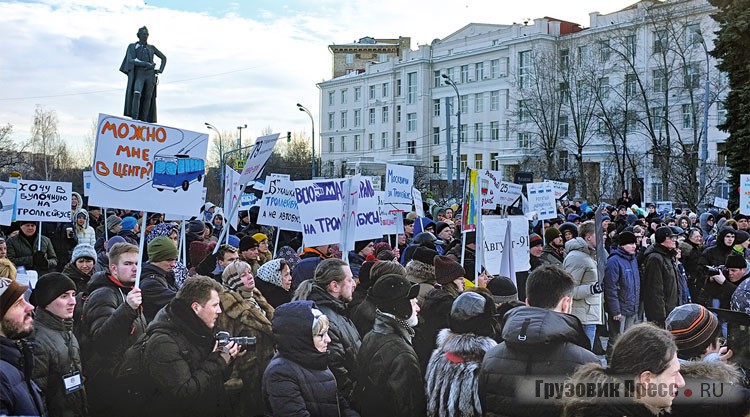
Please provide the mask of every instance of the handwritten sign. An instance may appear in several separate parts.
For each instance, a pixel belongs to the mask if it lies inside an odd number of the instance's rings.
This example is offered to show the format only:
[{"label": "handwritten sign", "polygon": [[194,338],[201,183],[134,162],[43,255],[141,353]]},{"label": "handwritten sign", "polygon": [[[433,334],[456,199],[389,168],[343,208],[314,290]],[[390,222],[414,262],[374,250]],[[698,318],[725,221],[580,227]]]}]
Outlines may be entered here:
[{"label": "handwritten sign", "polygon": [[302,231],[302,226],[300,221],[299,210],[296,198],[295,183],[288,178],[275,174],[271,174],[266,178],[265,190],[259,204],[258,224],[278,227],[283,230]]},{"label": "handwritten sign", "polygon": [[416,214],[420,217],[424,217],[425,216],[423,203],[422,196],[421,192],[415,188],[414,190],[413,188],[413,194],[414,206]]},{"label": "handwritten sign", "polygon": [[393,164],[387,164],[386,169],[386,177],[385,202],[394,204],[397,209],[404,211],[410,211],[413,199],[412,194],[414,179],[414,167],[410,166],[405,166]]},{"label": "handwritten sign", "polygon": [[192,216],[200,209],[208,139],[206,134],[101,114],[98,120],[93,172],[88,204],[104,207],[114,207],[159,212],[169,211],[176,215]]},{"label": "handwritten sign", "polygon": [[8,226],[13,221],[14,209],[17,193],[17,183],[4,182],[0,181],[0,225]]},{"label": "handwritten sign", "polygon": [[726,209],[728,206],[728,200],[723,198],[717,197],[716,198],[715,196],[713,205],[718,208],[721,208]]},{"label": "handwritten sign", "polygon": [[31,221],[59,222],[70,221],[71,217],[71,206],[72,184],[68,182],[57,182],[22,180],[18,180],[18,186],[16,208],[16,220]]},{"label": "handwritten sign", "polygon": [[[376,191],[375,193],[378,204],[378,208],[381,226],[381,233],[384,235],[391,235],[403,232],[403,225],[400,232],[399,231],[397,219],[401,217],[401,213],[395,210],[393,205],[385,202],[385,191]],[[401,222],[402,226],[403,222]]]},{"label": "handwritten sign", "polygon": [[522,185],[516,184],[510,182],[502,181],[502,173],[499,171],[484,170],[479,172],[483,178],[487,180],[487,188],[482,190],[482,209],[496,209],[496,205],[509,206],[516,202],[522,191]]},{"label": "handwritten sign", "polygon": [[358,184],[358,195],[356,209],[356,226],[354,229],[354,237],[356,241],[370,239],[382,238],[384,233],[382,229],[377,193],[369,177],[360,177]]},{"label": "handwritten sign", "polygon": [[264,136],[262,136],[256,139],[255,143],[251,152],[246,161],[240,177],[240,183],[245,184],[259,177],[263,168],[270,157],[277,141],[279,137],[278,133]]},{"label": "handwritten sign", "polygon": [[546,181],[544,182],[530,183],[526,184],[528,196],[529,211],[533,211],[537,213],[540,220],[551,219],[557,217],[556,210],[556,205],[553,186],[551,182]]},{"label": "handwritten sign", "polygon": [[528,271],[530,268],[528,226],[528,220],[522,215],[503,217],[486,215],[482,217],[482,222],[484,237],[482,244],[485,263],[484,264],[490,274],[497,275],[500,271],[500,263],[505,247],[505,237],[507,226],[507,221],[511,221],[511,232],[512,250],[515,272]]},{"label": "handwritten sign", "polygon": [[305,246],[317,246],[335,243],[339,243],[342,218],[342,201],[344,197],[344,185],[345,179],[327,179],[321,180],[295,181],[295,195],[300,215],[300,219]]}]

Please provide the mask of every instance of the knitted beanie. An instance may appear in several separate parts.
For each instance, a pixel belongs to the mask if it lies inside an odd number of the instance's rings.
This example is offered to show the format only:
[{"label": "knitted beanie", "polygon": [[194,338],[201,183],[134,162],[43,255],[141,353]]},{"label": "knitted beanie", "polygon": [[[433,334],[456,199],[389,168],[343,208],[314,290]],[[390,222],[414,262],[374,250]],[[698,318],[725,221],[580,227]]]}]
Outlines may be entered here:
[{"label": "knitted beanie", "polygon": [[251,236],[244,236],[241,240],[240,238],[239,247],[239,252],[243,252],[249,249],[256,248],[259,246],[258,241],[256,240]]},{"label": "knitted beanie", "polygon": [[435,267],[435,272],[436,282],[441,285],[447,284],[459,278],[465,277],[466,273],[462,266],[452,259],[446,256],[437,255],[433,259],[433,263]]},{"label": "knitted beanie", "polygon": [[725,268],[735,268],[740,269],[747,268],[747,264],[745,259],[743,255],[739,254],[740,253],[733,252],[726,257],[725,264]]},{"label": "knitted beanie", "polygon": [[718,318],[702,305],[690,303],[674,308],[667,318],[665,324],[667,330],[671,332],[674,337],[677,347],[680,352],[689,351],[700,347],[709,342],[711,337],[715,332],[719,324]]},{"label": "knitted beanie", "polygon": [[558,228],[554,227],[550,227],[546,229],[544,234],[545,240],[548,243],[552,241],[556,238],[561,236],[560,230]]},{"label": "knitted beanie", "polygon": [[2,319],[13,304],[24,294],[28,287],[8,278],[0,278],[0,319]]},{"label": "knitted beanie", "polygon": [[130,216],[124,218],[121,222],[123,231],[128,231],[133,230],[137,223],[137,221],[134,217]]},{"label": "knitted beanie", "polygon": [[147,246],[148,256],[149,262],[159,262],[167,260],[176,260],[178,257],[178,251],[174,242],[169,238],[165,236],[160,236],[153,239]]},{"label": "knitted beanie", "polygon": [[492,294],[493,301],[497,303],[514,301],[518,301],[518,292],[515,284],[508,277],[498,276],[498,277],[491,278],[487,284],[487,288]]},{"label": "knitted beanie", "polygon": [[108,252],[111,247],[118,243],[127,243],[127,242],[123,237],[119,236],[114,236],[105,242],[105,247],[107,251]]},{"label": "knitted beanie", "polygon": [[115,215],[110,215],[106,220],[106,224],[109,231],[112,231],[116,226],[121,224],[123,220],[119,217]]},{"label": "knitted beanie", "polygon": [[71,290],[76,291],[76,285],[71,279],[62,273],[54,272],[43,275],[40,277],[35,288],[32,292],[30,298],[30,303],[37,307],[44,308],[62,294]]},{"label": "knitted beanie", "polygon": [[260,243],[265,240],[268,240],[268,236],[262,233],[256,233],[252,235],[252,238],[256,240],[259,244]]},{"label": "knitted beanie", "polygon": [[535,233],[531,233],[529,236],[529,247],[532,248],[538,245],[542,246],[543,242],[541,236]]},{"label": "knitted beanie", "polygon": [[636,244],[637,242],[635,235],[632,232],[628,231],[622,231],[618,236],[618,242],[620,246],[631,244]]},{"label": "knitted beanie", "polygon": [[92,260],[97,260],[97,255],[95,249],[91,245],[87,244],[78,244],[73,250],[71,257],[72,262],[76,262],[79,258],[88,258]]},{"label": "knitted beanie", "polygon": [[282,286],[281,272],[280,268],[282,259],[274,259],[263,264],[257,271],[257,277],[261,280],[280,287]]}]

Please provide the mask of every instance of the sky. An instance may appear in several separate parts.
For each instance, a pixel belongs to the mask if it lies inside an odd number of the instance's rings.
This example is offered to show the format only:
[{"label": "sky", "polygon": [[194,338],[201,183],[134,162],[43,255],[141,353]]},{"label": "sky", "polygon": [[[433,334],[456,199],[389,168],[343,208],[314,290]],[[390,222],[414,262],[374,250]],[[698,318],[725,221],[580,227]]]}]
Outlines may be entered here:
[{"label": "sky", "polygon": [[157,104],[159,124],[206,133],[205,121],[236,137],[238,126],[248,124],[242,131],[243,145],[267,128],[285,135],[286,131],[310,135],[310,119],[295,107],[299,102],[311,110],[317,128],[319,121],[319,90],[315,84],[332,77],[332,58],[327,45],[353,42],[365,36],[380,38],[411,37],[411,49],[444,37],[470,23],[509,24],[546,16],[572,21],[588,27],[590,12],[612,13],[637,1],[633,0],[410,0],[256,0],[252,1],[202,0],[41,0],[33,1],[0,1],[0,125],[13,124],[13,139],[21,143],[29,138],[36,105],[57,112],[59,133],[75,149],[82,147],[99,113],[122,116],[127,77],[118,71],[128,44],[136,41],[137,28],[146,25],[150,33],[149,42],[167,56],[167,65],[159,80]]}]

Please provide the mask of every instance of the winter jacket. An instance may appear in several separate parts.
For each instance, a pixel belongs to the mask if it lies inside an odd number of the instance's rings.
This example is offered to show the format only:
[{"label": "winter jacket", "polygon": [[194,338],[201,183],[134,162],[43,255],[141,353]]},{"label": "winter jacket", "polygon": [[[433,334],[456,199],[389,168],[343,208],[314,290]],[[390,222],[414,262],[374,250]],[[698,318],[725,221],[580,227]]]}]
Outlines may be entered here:
[{"label": "winter jacket", "polygon": [[57,259],[55,271],[60,272],[65,264],[70,263],[73,250],[78,243],[77,237],[75,231],[75,224],[71,221],[65,222],[46,222],[42,224],[42,234],[50,239]]},{"label": "winter jacket", "polygon": [[415,330],[416,333],[413,342],[414,349],[419,359],[420,367],[424,376],[424,374],[433,351],[437,347],[436,340],[440,329],[449,327],[448,319],[454,301],[457,296],[448,292],[443,288],[434,288],[427,295],[420,311],[420,319],[419,324]]},{"label": "winter jacket", "polygon": [[30,343],[26,341],[15,341],[0,335],[0,415],[27,416],[47,416],[43,401],[41,389],[32,379],[33,367],[34,360]]},{"label": "winter jacket", "polygon": [[573,301],[572,314],[579,318],[583,324],[603,324],[602,315],[602,294],[592,294],[591,285],[597,283],[598,280],[597,275],[596,254],[594,249],[590,248],[583,238],[578,237],[566,242],[565,246],[567,254],[563,263],[563,268],[572,275],[574,281],[576,286],[573,292]]},{"label": "winter jacket", "polygon": [[702,245],[696,245],[688,240],[678,243],[682,253],[681,260],[684,266],[688,279],[688,283],[693,299],[697,295],[702,287],[704,280],[704,275],[699,264],[703,249]]},{"label": "winter jacket", "polygon": [[479,376],[479,396],[484,416],[558,416],[561,410],[559,405],[535,401],[524,403],[517,398],[517,388],[541,376],[558,376],[562,378],[573,374],[578,366],[588,363],[599,363],[598,358],[586,348],[590,345],[579,319],[572,315],[560,313],[535,307],[517,307],[506,313],[502,334],[503,342],[488,351],[483,360]]},{"label": "winter jacket", "polygon": [[231,365],[232,372],[229,380],[225,382],[225,388],[230,398],[230,403],[232,407],[232,415],[241,416],[252,416],[263,413],[263,402],[261,386],[263,372],[275,353],[271,320],[275,309],[268,303],[257,289],[249,293],[241,290],[239,292],[226,289],[220,296],[222,312],[216,324],[216,329],[227,331],[232,337],[249,336],[256,338],[256,345],[248,349],[246,354],[235,359]]},{"label": "winter jacket", "polygon": [[139,235],[135,234],[132,230],[121,230],[117,235],[122,237],[127,241],[125,242],[130,243],[136,246],[139,246]]},{"label": "winter jacket", "polygon": [[76,267],[75,263],[71,261],[64,266],[62,273],[68,277],[73,280],[76,286],[76,293],[88,293],[88,284],[91,278],[91,274],[86,274],[84,273]]},{"label": "winter jacket", "polygon": [[561,248],[559,249],[553,246],[548,242],[544,247],[543,251],[540,257],[542,262],[546,264],[562,267],[563,263],[564,255],[564,250]]},{"label": "winter jacket", "polygon": [[146,321],[141,308],[134,310],[126,303],[126,297],[131,289],[118,282],[105,271],[93,275],[89,283],[89,296],[83,308],[82,321],[82,337],[80,341],[83,363],[88,378],[86,386],[91,415],[114,415],[115,398],[120,394],[112,389],[115,371],[119,365],[124,353],[146,330]]},{"label": "winter jacket", "polygon": [[[95,231],[93,227],[89,225],[89,215],[87,210],[81,208],[74,213],[74,228],[76,235],[78,244],[87,244],[93,247],[96,245],[96,235]],[[80,213],[85,215],[85,220],[83,226],[79,226],[77,220],[79,212]]]},{"label": "winter jacket", "polygon": [[57,256],[51,241],[48,237],[41,235],[41,248],[40,252],[44,254],[47,261],[47,266],[35,265],[34,260],[34,255],[37,251],[39,240],[39,235],[38,231],[30,241],[21,231],[19,234],[11,237],[6,240],[7,248],[7,256],[16,267],[24,267],[28,270],[35,270],[41,276],[48,272],[52,272],[56,271],[57,263]]},{"label": "winter jacket", "polygon": [[[476,335],[472,333],[460,334],[454,333],[449,329],[444,329],[439,332],[437,339],[438,348],[434,350],[427,367],[426,376],[427,409],[429,417],[468,416],[482,416],[482,409],[478,394],[478,383],[479,373],[483,358],[489,350],[498,344],[489,337]],[[451,387],[462,387],[457,389]]]},{"label": "winter jacket", "polygon": [[710,212],[705,212],[700,214],[699,219],[699,226],[702,231],[704,245],[708,246],[706,243],[710,240],[715,240],[716,230],[715,226],[708,226],[707,220],[709,216],[714,217],[715,222],[715,218]]},{"label": "winter jacket", "polygon": [[175,281],[175,277],[173,271],[166,271],[157,266],[147,262],[142,265],[140,287],[142,294],[142,305],[143,313],[148,324],[152,321],[160,309],[167,305],[175,296],[178,290]]},{"label": "winter jacket", "polygon": [[364,299],[360,302],[352,306],[354,303],[349,303],[349,316],[357,329],[362,339],[367,333],[373,329],[376,312],[376,305],[374,301],[365,295]]},{"label": "winter jacket", "polygon": [[334,298],[322,288],[315,285],[307,299],[316,303],[321,312],[328,317],[330,323],[328,333],[331,339],[328,348],[328,365],[335,376],[339,391],[347,400],[351,400],[356,389],[358,372],[357,367],[357,357],[361,342],[359,334],[353,323],[347,316],[346,306],[344,302]]},{"label": "winter jacket", "polygon": [[320,262],[325,259],[329,258],[329,256],[320,252],[314,248],[305,248],[303,254],[299,257],[301,258],[300,262],[296,265],[292,271],[292,277],[293,279],[291,288],[293,292],[302,281],[313,278],[315,270]]},{"label": "winter jacket", "polygon": [[64,320],[55,316],[45,309],[37,307],[35,315],[35,332],[31,339],[34,343],[34,358],[33,379],[39,386],[44,395],[46,407],[51,416],[70,417],[88,416],[86,393],[82,384],[76,392],[67,393],[63,379],[75,371],[82,379],[85,374],[82,369],[79,346],[77,340],[72,331],[72,320]]},{"label": "winter jacket", "polygon": [[364,257],[358,253],[353,251],[349,251],[348,254],[349,265],[354,279],[358,279],[360,269],[362,265],[365,261],[365,257]]},{"label": "winter jacket", "polygon": [[209,328],[195,313],[187,302],[179,299],[173,299],[166,307],[159,312],[147,330],[147,339],[143,353],[143,368],[146,372],[140,385],[149,395],[150,401],[143,407],[147,416],[162,416],[171,415],[187,417],[192,416],[198,417],[225,416],[227,403],[224,387],[224,382],[229,375],[230,368],[218,351],[213,351],[215,345],[214,330]]},{"label": "winter jacket", "polygon": [[425,297],[428,292],[435,288],[435,269],[434,265],[426,263],[413,259],[407,263],[405,268],[406,272],[405,278],[413,283],[419,284],[420,288],[417,299],[420,306],[424,305]]},{"label": "winter jacket", "polygon": [[361,407],[363,416],[391,416],[416,417],[425,415],[425,400],[424,383],[416,354],[411,344],[413,331],[404,320],[398,320],[393,316],[379,312],[375,318],[373,329],[363,339],[358,358],[359,368],[364,376]]},{"label": "winter jacket", "polygon": [[747,416],[750,411],[750,391],[743,386],[744,374],[736,365],[720,361],[705,362],[701,361],[687,361],[681,363],[680,372],[685,380],[685,388],[680,388],[680,392],[684,392],[688,389],[696,393],[704,393],[707,386],[711,394],[715,393],[720,394],[720,398],[712,398],[713,401],[691,401],[683,396],[678,395],[673,401],[671,415],[675,417],[689,416],[694,417],[710,417],[714,416],[731,417]]},{"label": "winter jacket", "polygon": [[746,314],[750,314],[750,280],[746,279],[739,284],[734,292],[731,297],[730,307],[732,311],[736,311],[745,312]]},{"label": "winter jacket", "polygon": [[626,316],[632,316],[636,315],[639,305],[640,299],[640,278],[637,261],[635,254],[628,254],[621,248],[617,248],[611,253],[606,263],[605,274],[603,285],[605,300],[605,306],[607,313],[611,316],[621,315]]},{"label": "winter jacket", "polygon": [[707,281],[704,288],[706,294],[712,299],[719,299],[719,307],[723,309],[730,309],[731,302],[734,294],[742,283],[750,276],[750,272],[748,272],[736,282],[731,282],[725,273],[726,280],[721,285],[711,279]]},{"label": "winter jacket", "polygon": [[676,272],[671,251],[659,244],[653,244],[645,250],[644,273],[642,279],[641,291],[646,317],[650,321],[654,322],[663,327],[666,318],[669,314],[678,304],[678,288]]},{"label": "winter jacket", "polygon": [[291,301],[292,296],[292,292],[274,284],[265,281],[255,276],[255,283],[256,287],[262,294],[268,303],[274,308],[278,307],[280,305]]}]

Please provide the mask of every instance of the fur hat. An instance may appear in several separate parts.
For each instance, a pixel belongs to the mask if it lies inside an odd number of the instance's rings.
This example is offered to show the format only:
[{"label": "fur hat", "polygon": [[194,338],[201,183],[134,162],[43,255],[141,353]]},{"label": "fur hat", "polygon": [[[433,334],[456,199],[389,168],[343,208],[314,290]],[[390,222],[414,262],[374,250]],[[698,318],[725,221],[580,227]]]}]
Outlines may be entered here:
[{"label": "fur hat", "polygon": [[256,276],[261,280],[272,284],[279,287],[282,287],[282,280],[281,265],[282,259],[275,259],[268,261],[258,268]]},{"label": "fur hat", "polygon": [[159,262],[167,260],[176,260],[178,257],[178,251],[174,242],[169,238],[165,236],[158,236],[151,241],[147,246],[148,258],[149,262]]},{"label": "fur hat", "polygon": [[636,244],[637,242],[635,235],[630,231],[622,231],[618,236],[618,244],[621,246],[631,244]]},{"label": "fur hat", "polygon": [[239,242],[239,251],[242,252],[253,248],[257,248],[259,245],[258,241],[256,240],[251,236],[244,236]]},{"label": "fur hat", "polygon": [[495,305],[493,300],[487,295],[481,293],[470,291],[461,293],[453,302],[448,319],[450,330],[458,334],[471,333],[482,336],[492,336],[495,331],[495,321],[494,317],[495,311]]},{"label": "fur hat", "polygon": [[59,296],[64,293],[71,290],[76,291],[77,289],[75,283],[68,277],[61,273],[53,272],[44,275],[40,277],[35,288],[32,292],[30,298],[30,303],[37,307],[43,308],[47,306]]},{"label": "fur hat", "polygon": [[738,269],[747,268],[747,264],[745,258],[741,255],[737,253],[731,253],[726,257],[725,264],[725,268],[736,268]]},{"label": "fur hat", "polygon": [[495,303],[498,303],[514,301],[518,301],[518,292],[515,284],[508,277],[498,276],[489,280],[487,284],[487,289],[493,294],[492,298]]},{"label": "fur hat", "polygon": [[546,229],[544,233],[545,241],[548,243],[555,239],[556,238],[561,236],[560,230],[558,228],[554,227],[550,227]]},{"label": "fur hat", "polygon": [[26,291],[28,287],[8,278],[0,278],[0,319],[2,319],[10,308]]},{"label": "fur hat", "polygon": [[82,243],[77,245],[73,250],[71,257],[71,261],[74,263],[81,258],[88,258],[95,261],[97,259],[97,255],[95,249],[91,245]]},{"label": "fur hat", "polygon": [[560,224],[559,230],[562,236],[564,237],[565,232],[571,232],[573,237],[574,238],[578,237],[578,226],[573,223],[569,222],[566,222],[561,225]]},{"label": "fur hat", "polygon": [[111,215],[107,217],[106,222],[106,223],[108,230],[112,231],[116,226],[122,224],[122,219],[119,217],[115,215]]},{"label": "fur hat", "polygon": [[133,217],[132,216],[128,216],[128,217],[123,218],[121,222],[123,231],[129,231],[134,229],[138,221]]},{"label": "fur hat", "polygon": [[459,278],[462,278],[466,276],[466,272],[462,266],[452,259],[446,256],[437,255],[433,259],[433,264],[435,267],[435,274],[436,282],[441,285],[447,284]]},{"label": "fur hat", "polygon": [[364,249],[373,241],[371,240],[359,240],[361,241],[356,241],[354,247],[354,252],[357,253],[361,252]]},{"label": "fur hat", "polygon": [[368,291],[368,297],[373,300],[378,309],[384,312],[392,314],[398,318],[405,320],[411,318],[412,312],[411,299],[418,297],[420,285],[409,282],[404,276],[396,274],[388,274],[378,279]]},{"label": "fur hat", "polygon": [[535,233],[531,233],[529,236],[529,247],[532,248],[538,245],[543,245],[543,242],[542,237]]},{"label": "fur hat", "polygon": [[679,351],[682,352],[693,350],[700,347],[708,342],[716,330],[719,325],[719,321],[717,317],[702,305],[690,303],[674,308],[665,321],[666,329],[672,333]]},{"label": "fur hat", "polygon": [[426,264],[433,265],[434,257],[438,255],[437,251],[423,246],[418,246],[414,251],[412,258],[412,260],[418,261]]}]

